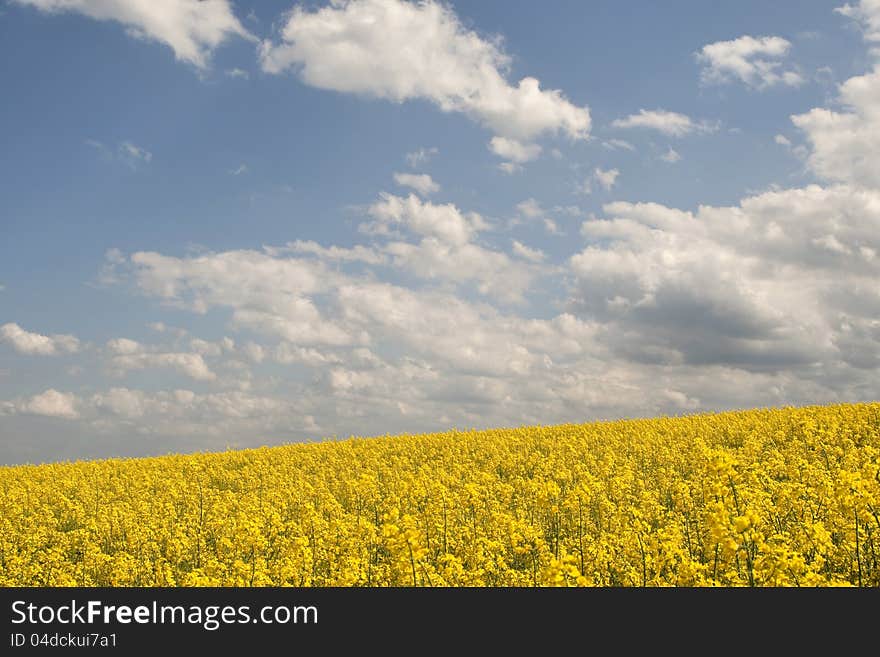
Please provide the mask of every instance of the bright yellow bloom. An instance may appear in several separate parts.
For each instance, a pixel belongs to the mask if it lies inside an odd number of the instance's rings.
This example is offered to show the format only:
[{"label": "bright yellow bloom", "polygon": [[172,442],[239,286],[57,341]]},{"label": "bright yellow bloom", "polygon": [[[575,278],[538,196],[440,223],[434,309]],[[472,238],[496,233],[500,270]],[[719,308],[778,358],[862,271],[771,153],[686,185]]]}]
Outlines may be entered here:
[{"label": "bright yellow bloom", "polygon": [[220,586],[525,586],[880,586],[880,403],[752,411],[687,417],[361,439],[220,453],[0,468],[0,586]]}]

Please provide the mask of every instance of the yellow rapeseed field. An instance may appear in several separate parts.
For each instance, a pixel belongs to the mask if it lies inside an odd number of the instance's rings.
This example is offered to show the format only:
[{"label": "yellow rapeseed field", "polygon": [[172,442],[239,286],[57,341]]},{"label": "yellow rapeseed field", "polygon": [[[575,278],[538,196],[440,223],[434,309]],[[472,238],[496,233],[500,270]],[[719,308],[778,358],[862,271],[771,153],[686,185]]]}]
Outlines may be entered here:
[{"label": "yellow rapeseed field", "polygon": [[0,468],[0,586],[62,585],[527,586],[565,585],[806,586],[847,585],[880,586],[880,403],[737,412],[686,417],[360,439],[227,452]]}]

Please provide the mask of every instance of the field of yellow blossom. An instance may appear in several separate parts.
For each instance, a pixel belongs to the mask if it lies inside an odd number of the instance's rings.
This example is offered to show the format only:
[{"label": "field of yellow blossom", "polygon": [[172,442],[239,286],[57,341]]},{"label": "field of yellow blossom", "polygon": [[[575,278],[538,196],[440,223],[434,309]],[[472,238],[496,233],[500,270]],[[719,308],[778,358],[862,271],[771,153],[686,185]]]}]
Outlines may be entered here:
[{"label": "field of yellow blossom", "polygon": [[227,452],[0,468],[0,586],[188,586],[192,585],[397,586],[528,586],[567,585],[630,586],[777,586],[880,585],[880,403],[746,411],[685,417],[344,440]]}]

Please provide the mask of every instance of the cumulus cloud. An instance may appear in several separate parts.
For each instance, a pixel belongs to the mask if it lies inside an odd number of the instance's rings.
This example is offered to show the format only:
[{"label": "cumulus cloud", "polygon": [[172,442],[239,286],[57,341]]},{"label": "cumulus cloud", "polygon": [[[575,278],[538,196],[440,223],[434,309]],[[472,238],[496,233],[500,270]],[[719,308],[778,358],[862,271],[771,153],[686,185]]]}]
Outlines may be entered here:
[{"label": "cumulus cloud", "polygon": [[127,34],[140,39],[157,41],[170,47],[178,60],[189,63],[202,70],[207,67],[212,53],[221,43],[234,36],[254,40],[253,36],[244,28],[234,14],[229,0],[158,0],[142,1],[120,0],[11,0],[17,4],[31,6],[45,13],[72,12],[82,14],[96,20],[117,22],[125,26]]},{"label": "cumulus cloud", "polygon": [[331,289],[339,275],[319,261],[269,256],[257,251],[239,250],[187,258],[176,258],[152,252],[135,252],[130,259],[136,284],[143,293],[162,299],[168,304],[202,313],[213,307],[234,309],[231,319],[232,325],[297,342],[320,344],[348,344],[360,339],[349,334],[317,308],[310,295]]},{"label": "cumulus cloud", "polygon": [[545,217],[542,222],[547,233],[554,235],[562,235],[563,231],[559,227],[555,220],[548,217]]},{"label": "cumulus cloud", "polygon": [[513,254],[531,262],[538,263],[542,262],[545,258],[545,253],[539,249],[531,248],[516,240],[512,240]]},{"label": "cumulus cloud", "polygon": [[640,109],[638,113],[613,121],[611,126],[619,128],[637,128],[654,130],[671,137],[680,137],[695,133],[704,133],[716,131],[718,126],[704,121],[696,122],[687,115],[662,109],[652,110]]},{"label": "cumulus cloud", "polygon": [[880,3],[876,0],[862,0],[854,5],[846,4],[835,9],[837,13],[861,22],[863,26],[863,33],[865,40],[871,43],[880,43]]},{"label": "cumulus cloud", "polygon": [[542,150],[539,144],[534,144],[522,143],[514,139],[496,136],[492,138],[489,144],[490,150],[497,155],[512,163],[519,164],[533,160],[539,156]]},{"label": "cumulus cloud", "polygon": [[440,191],[440,186],[434,181],[430,175],[425,174],[394,173],[394,180],[398,185],[412,188],[422,196],[427,196]]},{"label": "cumulus cloud", "polygon": [[598,183],[606,192],[611,190],[614,186],[620,174],[618,169],[603,170],[597,166],[591,175],[583,180],[576,188],[576,192],[581,194],[588,195],[592,193],[594,182]]},{"label": "cumulus cloud", "polygon": [[498,302],[520,303],[533,277],[533,272],[521,263],[514,261],[505,253],[493,250],[474,243],[452,244],[435,237],[426,237],[416,244],[401,242],[391,242],[385,249],[392,256],[394,265],[423,279],[454,282],[461,284],[474,283],[477,292]]},{"label": "cumulus cloud", "polygon": [[140,354],[132,356],[121,356],[113,359],[112,366],[124,371],[154,367],[165,367],[173,369],[186,376],[198,381],[212,381],[216,379],[216,375],[208,368],[201,355],[189,353],[161,353],[157,354]]},{"label": "cumulus cloud", "polygon": [[112,373],[121,376],[131,370],[139,370],[151,368],[167,368],[172,369],[183,375],[198,381],[214,381],[217,377],[205,362],[204,357],[218,357],[224,354],[235,352],[235,343],[231,338],[225,337],[219,341],[213,342],[195,338],[190,341],[191,352],[173,352],[125,338],[110,339],[106,344],[105,352],[108,357],[108,366]]},{"label": "cumulus cloud", "polygon": [[195,434],[214,436],[228,441],[232,436],[229,431],[238,429],[259,431],[284,426],[291,427],[304,426],[295,420],[296,404],[288,400],[236,391],[217,392],[201,394],[186,389],[166,390],[150,392],[122,387],[114,387],[86,396],[49,390],[36,397],[0,406],[8,414],[41,414],[81,421],[99,432],[136,430],[139,435],[169,436],[179,439],[184,436]]},{"label": "cumulus cloud", "polygon": [[79,417],[77,397],[73,394],[60,392],[54,389],[49,389],[44,392],[30,397],[0,403],[0,415],[31,415],[69,419],[75,419]]},{"label": "cumulus cloud", "polygon": [[192,351],[202,356],[211,357],[218,357],[225,353],[234,353],[236,350],[235,341],[228,337],[225,337],[218,341],[209,341],[197,338],[190,340],[190,347]]},{"label": "cumulus cloud", "polygon": [[545,216],[546,212],[534,198],[529,198],[517,204],[517,211],[523,216],[530,219],[536,219]]},{"label": "cumulus cloud", "polygon": [[242,351],[247,358],[256,363],[260,363],[266,358],[266,351],[262,345],[252,342],[248,342],[243,346]]},{"label": "cumulus cloud", "polygon": [[717,42],[705,45],[695,56],[702,66],[701,79],[704,84],[722,84],[734,81],[738,81],[754,89],[763,89],[777,85],[796,86],[803,84],[805,79],[794,69],[783,69],[782,61],[790,51],[791,43],[785,39],[777,36],[754,37],[746,35],[734,40]]},{"label": "cumulus cloud", "polygon": [[[841,185],[766,192],[729,207],[702,206],[692,212],[650,203],[612,203],[582,225],[586,244],[558,275],[571,284],[564,310],[541,319],[498,309],[509,274],[484,275],[499,286],[477,302],[443,285],[405,287],[380,280],[377,273],[327,269],[331,248],[294,259],[289,251],[234,251],[183,258],[135,253],[129,273],[146,296],[193,312],[226,311],[241,340],[188,340],[189,355],[210,361],[217,373],[239,355],[253,364],[291,370],[289,378],[261,377],[254,382],[270,390],[144,392],[120,387],[74,399],[31,404],[31,398],[0,402],[3,415],[52,411],[97,431],[201,436],[217,445],[233,431],[295,439],[324,426],[341,435],[532,422],[574,421],[598,416],[643,415],[699,409],[875,397],[879,392],[874,371],[880,364],[880,300],[875,283],[880,273],[880,199],[877,192]],[[479,233],[458,208],[439,211],[425,202],[402,199],[388,220],[416,242],[393,239],[382,247],[392,259],[402,258],[411,274],[420,266],[465,271],[487,255],[469,250]],[[106,346],[108,362],[121,358],[123,367],[186,367],[168,358],[169,350],[116,338]],[[546,267],[547,254],[514,240],[508,260],[521,269]],[[307,340],[329,328],[347,340]],[[536,201],[521,208],[540,220],[542,210]],[[300,313],[290,300],[303,300],[316,314]],[[426,281],[451,281],[447,272]],[[456,230],[437,229],[451,221]],[[427,212],[433,219],[406,215]]]},{"label": "cumulus cloud", "polygon": [[80,342],[75,336],[67,334],[58,334],[49,336],[27,331],[15,323],[6,323],[0,327],[0,341],[8,344],[16,351],[23,354],[51,356],[75,353],[80,350]]},{"label": "cumulus cloud", "polygon": [[880,150],[880,65],[875,65],[872,71],[846,80],[839,88],[839,102],[843,107],[842,112],[826,108],[815,108],[803,114],[793,115],[791,120],[806,136],[811,148],[807,162],[810,168],[820,177],[826,180],[852,183],[867,186],[880,187],[880,160],[875,156]]},{"label": "cumulus cloud", "polygon": [[[580,315],[603,324],[606,339],[620,355],[640,361],[673,364],[718,364],[756,370],[801,369],[805,377],[812,366],[828,374],[848,360],[843,349],[849,338],[840,326],[861,327],[861,336],[868,335],[880,298],[870,283],[880,272],[879,242],[874,232],[880,225],[880,193],[852,188],[811,186],[803,189],[781,190],[748,198],[736,207],[701,206],[696,214],[651,203],[611,203],[604,207],[607,218],[587,220],[582,231],[591,244],[570,260],[572,270],[581,282],[570,302]],[[880,343],[862,351],[865,356],[880,349]]]},{"label": "cumulus cloud", "polygon": [[133,390],[123,387],[118,387],[93,395],[92,402],[97,410],[104,411],[112,415],[128,419],[142,418],[145,413],[148,397],[143,391]]},{"label": "cumulus cloud", "polygon": [[610,191],[615,185],[620,173],[618,169],[604,170],[598,167],[594,171],[594,175],[595,179],[606,191]]},{"label": "cumulus cloud", "polygon": [[278,43],[264,41],[260,48],[260,59],[263,70],[273,74],[295,69],[305,83],[315,87],[385,99],[396,102],[417,99],[427,100],[445,112],[461,112],[486,126],[498,136],[526,143],[544,134],[562,134],[574,139],[585,139],[589,135],[591,120],[588,108],[575,106],[559,90],[542,89],[537,78],[527,76],[514,85],[505,78],[510,62],[498,39],[488,39],[465,27],[451,8],[433,0],[415,3],[398,0],[341,0],[313,11],[298,6],[290,12]]},{"label": "cumulus cloud", "polygon": [[[520,222],[558,232],[554,217],[579,217],[583,242],[562,266],[524,238],[498,237],[499,221],[451,203],[430,202],[414,194],[384,194],[360,211],[362,244],[335,245],[299,240],[281,246],[176,255],[141,250],[128,256],[113,248],[106,254],[106,283],[131,285],[150,304],[173,308],[175,325],[186,312],[211,318],[228,338],[201,339],[154,321],[160,346],[122,338],[110,339],[100,352],[106,371],[119,374],[160,367],[199,382],[199,389],[138,390],[121,385],[66,393],[53,389],[0,402],[0,415],[40,415],[66,419],[90,436],[109,435],[127,451],[181,448],[183,436],[198,437],[197,448],[224,448],[235,435],[246,441],[287,442],[325,431],[341,435],[567,421],[733,407],[878,398],[876,368],[880,366],[880,195],[876,164],[877,70],[849,79],[839,88],[839,104],[793,117],[810,147],[808,164],[817,175],[833,184],[752,194],[735,205],[683,210],[654,203],[608,202],[595,217],[588,208],[556,205],[546,210],[525,188],[508,227]],[[501,80],[490,99],[520,93],[504,79],[500,45],[463,29],[449,9],[430,3],[371,2],[335,2],[328,8],[291,14],[293,37],[263,47],[264,57],[288,57],[307,82],[397,100],[419,97],[471,116],[494,131],[492,143],[511,171],[540,155],[537,136],[556,132],[573,137],[563,123],[537,129],[506,105],[490,116],[487,94],[468,93],[496,74]],[[389,43],[400,45],[405,29],[427,18],[461,49],[439,50],[452,81],[418,77],[404,61],[400,75],[384,50],[366,61],[358,53],[371,49],[378,27],[353,20],[376,16],[384,7]],[[614,122],[616,128],[648,129],[671,138],[708,132],[717,126],[666,110],[643,110]],[[73,351],[68,336],[43,336],[10,323],[0,328],[3,341],[25,354]],[[592,186],[614,188],[619,171],[592,166],[583,171]],[[436,149],[423,148],[407,155],[411,182]],[[416,56],[439,51],[434,35],[415,32]],[[874,4],[866,2],[841,12],[862,20],[870,43],[870,22],[861,15]],[[356,62],[339,64],[344,44],[353,43]],[[376,76],[360,76],[364,89],[351,88],[363,66],[375,66]],[[118,440],[130,436],[168,436],[167,443]],[[487,51],[495,69],[467,68]],[[314,44],[330,44],[324,72]],[[607,140],[606,150],[628,150],[629,141]],[[671,148],[653,155],[672,162],[678,153]],[[795,153],[794,138],[774,140]]]},{"label": "cumulus cloud", "polygon": [[450,367],[472,374],[486,375],[518,372],[522,373],[544,366],[543,354],[563,360],[574,354],[583,353],[588,347],[578,340],[591,335],[592,327],[570,316],[553,320],[529,320],[503,314],[489,306],[473,304],[444,292],[420,292],[383,283],[353,281],[339,290],[339,298],[348,318],[366,326],[379,344],[397,343],[408,346],[410,356],[429,359],[445,371]]},{"label": "cumulus cloud", "polygon": [[382,251],[390,257],[392,266],[406,271],[422,279],[474,285],[477,292],[507,303],[520,303],[535,273],[521,263],[511,259],[506,253],[488,248],[476,242],[478,235],[490,227],[479,213],[462,211],[453,204],[435,204],[423,201],[412,194],[405,198],[385,193],[381,195],[380,200],[369,207],[368,214],[374,220],[361,224],[361,231],[371,235],[389,238],[410,236],[419,241],[405,241],[394,239],[383,246]]},{"label": "cumulus cloud", "polygon": [[[543,226],[545,231],[552,235],[561,235],[562,233],[554,219],[550,217],[548,212],[533,198],[529,198],[524,201],[518,203],[516,207],[518,216],[508,221],[508,227],[513,227],[526,221],[531,222],[538,221]],[[564,213],[569,213],[566,208]]]},{"label": "cumulus cloud", "polygon": [[131,355],[143,352],[145,349],[141,344],[136,341],[125,338],[116,338],[108,341],[106,347],[108,352],[114,355]]},{"label": "cumulus cloud", "polygon": [[447,243],[460,245],[471,241],[479,231],[486,230],[489,226],[477,212],[463,213],[453,204],[435,204],[424,201],[412,194],[405,198],[383,192],[378,202],[370,206],[368,213],[375,221],[363,225],[363,231],[371,234],[388,235],[397,227],[405,228],[419,235],[436,238]]},{"label": "cumulus cloud", "polygon": [[349,248],[333,246],[325,247],[313,241],[296,240],[283,247],[264,247],[265,251],[274,257],[285,253],[311,255],[325,261],[336,262],[361,262],[374,265],[383,264],[387,261],[386,256],[372,248],[359,245]]},{"label": "cumulus cloud", "polygon": [[280,363],[288,365],[295,363],[299,363],[315,367],[338,363],[342,362],[341,358],[332,352],[324,352],[314,348],[297,346],[284,342],[275,347],[273,355],[275,360]]}]

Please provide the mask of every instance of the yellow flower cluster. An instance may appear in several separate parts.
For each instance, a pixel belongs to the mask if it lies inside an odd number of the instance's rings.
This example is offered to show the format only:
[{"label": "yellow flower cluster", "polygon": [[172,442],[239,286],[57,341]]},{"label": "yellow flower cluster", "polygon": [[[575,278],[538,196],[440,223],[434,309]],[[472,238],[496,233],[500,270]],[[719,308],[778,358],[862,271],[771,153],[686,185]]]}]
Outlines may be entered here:
[{"label": "yellow flower cluster", "polygon": [[217,453],[0,468],[0,585],[171,586],[209,585],[378,586],[662,586],[775,586],[880,585],[880,403],[739,412],[697,416],[349,440]]}]

